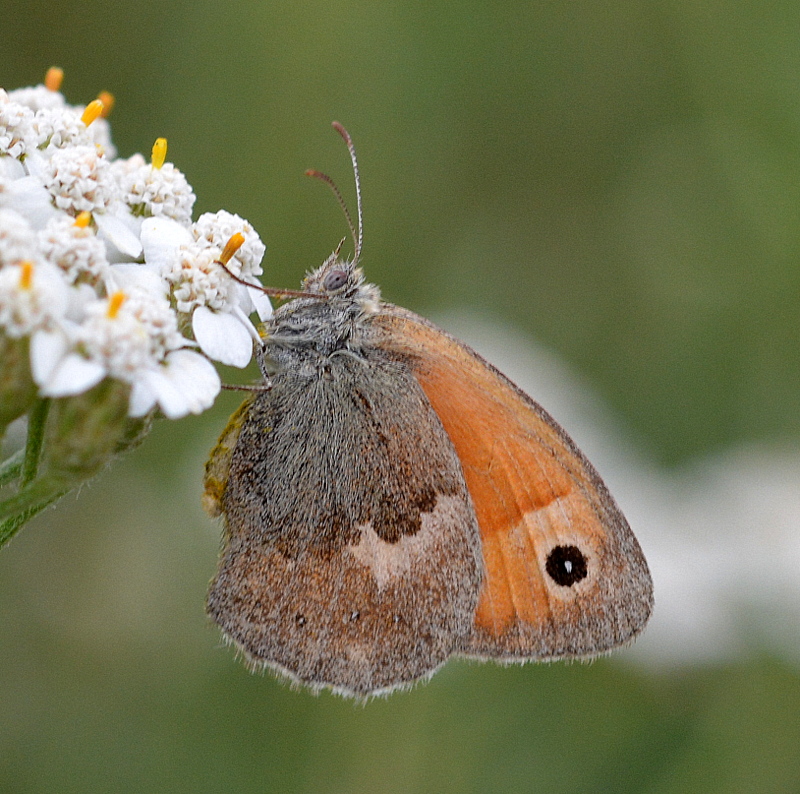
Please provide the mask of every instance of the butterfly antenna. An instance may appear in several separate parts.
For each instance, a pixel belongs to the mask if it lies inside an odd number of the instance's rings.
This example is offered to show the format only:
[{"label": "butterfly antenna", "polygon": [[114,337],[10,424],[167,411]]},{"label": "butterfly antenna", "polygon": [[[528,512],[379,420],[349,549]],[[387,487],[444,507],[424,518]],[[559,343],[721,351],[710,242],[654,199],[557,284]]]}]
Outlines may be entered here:
[{"label": "butterfly antenna", "polygon": [[324,173],[314,169],[305,170],[305,175],[320,180],[329,186],[345,216],[355,245],[357,240],[355,228],[351,216],[338,187],[330,176]]},{"label": "butterfly antenna", "polygon": [[358,231],[357,238],[354,233],[355,254],[354,255],[354,263],[358,262],[363,241],[363,220],[362,201],[359,168],[355,148],[351,136],[345,128],[339,122],[333,121],[332,126],[341,136],[347,145],[350,155],[354,173],[357,202],[357,209]]}]

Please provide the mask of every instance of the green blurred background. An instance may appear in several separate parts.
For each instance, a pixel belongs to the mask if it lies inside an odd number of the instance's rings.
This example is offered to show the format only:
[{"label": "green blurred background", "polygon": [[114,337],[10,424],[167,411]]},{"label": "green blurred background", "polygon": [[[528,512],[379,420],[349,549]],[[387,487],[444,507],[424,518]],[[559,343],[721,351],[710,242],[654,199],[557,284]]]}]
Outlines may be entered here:
[{"label": "green blurred background", "polygon": [[[389,299],[429,315],[469,307],[536,340],[579,372],[646,456],[667,472],[747,443],[795,449],[800,441],[800,223],[800,6],[795,2],[511,2],[507,0],[340,2],[33,3],[1,0],[0,84],[8,89],[38,83],[49,65],[63,66],[67,100],[84,103],[106,88],[117,97],[111,128],[121,155],[146,152],[161,134],[198,195],[196,213],[224,208],[250,219],[268,246],[265,282],[290,287],[330,252],[344,232],[341,213],[323,187],[301,175],[310,166],[330,172],[354,204],[347,153],[328,123],[337,118],[351,130],[359,150],[366,214],[363,266]],[[244,670],[205,619],[202,601],[217,558],[218,528],[198,509],[203,459],[240,397],[229,392],[204,416],[158,425],[144,445],[76,496],[28,526],[0,556],[0,790],[4,792],[557,792],[800,791],[800,667],[756,644],[713,662],[652,668],[622,652],[592,665],[501,667],[452,662],[426,686],[360,707],[325,694],[315,698]]]}]

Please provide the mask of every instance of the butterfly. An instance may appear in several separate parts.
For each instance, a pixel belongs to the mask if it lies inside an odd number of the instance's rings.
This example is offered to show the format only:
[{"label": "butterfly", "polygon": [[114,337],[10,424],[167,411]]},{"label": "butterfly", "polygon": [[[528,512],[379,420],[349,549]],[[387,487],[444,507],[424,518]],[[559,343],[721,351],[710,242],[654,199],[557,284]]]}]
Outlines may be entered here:
[{"label": "butterfly", "polygon": [[624,516],[591,463],[548,413],[469,346],[412,312],[381,300],[379,288],[367,282],[359,265],[362,237],[361,189],[355,150],[347,130],[333,123],[351,151],[358,201],[357,231],[334,183],[324,174],[309,171],[333,187],[348,220],[356,253],[348,260],[337,250],[304,280],[300,294],[279,307],[263,329],[263,343],[255,353],[265,381],[230,419],[206,466],[204,505],[211,515],[224,517],[225,527],[219,568],[207,598],[207,612],[253,667],[268,668],[314,690],[328,688],[340,694],[364,698],[427,679],[452,656],[489,658],[505,662],[595,657],[631,640],[645,627],[653,605],[652,581],[643,553]]}]

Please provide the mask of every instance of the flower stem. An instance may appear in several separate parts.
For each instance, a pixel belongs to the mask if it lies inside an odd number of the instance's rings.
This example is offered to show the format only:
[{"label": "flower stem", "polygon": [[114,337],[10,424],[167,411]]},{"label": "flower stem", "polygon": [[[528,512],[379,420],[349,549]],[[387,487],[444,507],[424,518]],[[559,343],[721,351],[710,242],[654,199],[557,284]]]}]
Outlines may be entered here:
[{"label": "flower stem", "polygon": [[45,426],[50,405],[50,399],[37,399],[29,413],[26,447],[4,462],[0,468],[0,484],[5,484],[20,476],[19,492],[0,502],[0,548],[13,537],[21,526],[46,507],[66,493],[63,485],[46,479],[36,481],[42,453]]},{"label": "flower stem", "polygon": [[29,413],[26,445],[24,458],[21,473],[21,487],[26,486],[36,478],[41,457],[45,426],[51,400],[42,397],[35,402]]}]

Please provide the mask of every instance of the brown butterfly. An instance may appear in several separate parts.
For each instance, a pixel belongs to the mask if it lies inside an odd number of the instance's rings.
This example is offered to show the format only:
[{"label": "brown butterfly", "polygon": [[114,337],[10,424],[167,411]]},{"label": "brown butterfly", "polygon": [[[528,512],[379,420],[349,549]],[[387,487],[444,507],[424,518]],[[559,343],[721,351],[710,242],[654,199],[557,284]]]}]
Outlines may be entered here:
[{"label": "brown butterfly", "polygon": [[[208,613],[253,666],[270,668],[306,686],[360,697],[383,693],[428,677],[452,655],[514,661],[594,657],[634,638],[643,628],[653,607],[652,581],[639,544],[597,472],[559,425],[537,404],[473,350],[415,313],[381,301],[378,287],[366,282],[358,263],[362,240],[361,196],[356,156],[350,137],[341,125],[333,124],[348,144],[356,177],[358,232],[345,209],[355,244],[353,260],[342,259],[337,251],[303,281],[303,295],[282,305],[266,325],[257,358],[266,383],[234,415],[207,462],[204,503],[210,514],[226,517],[220,568],[208,595]],[[327,175],[309,172],[327,182],[343,200]]]}]

